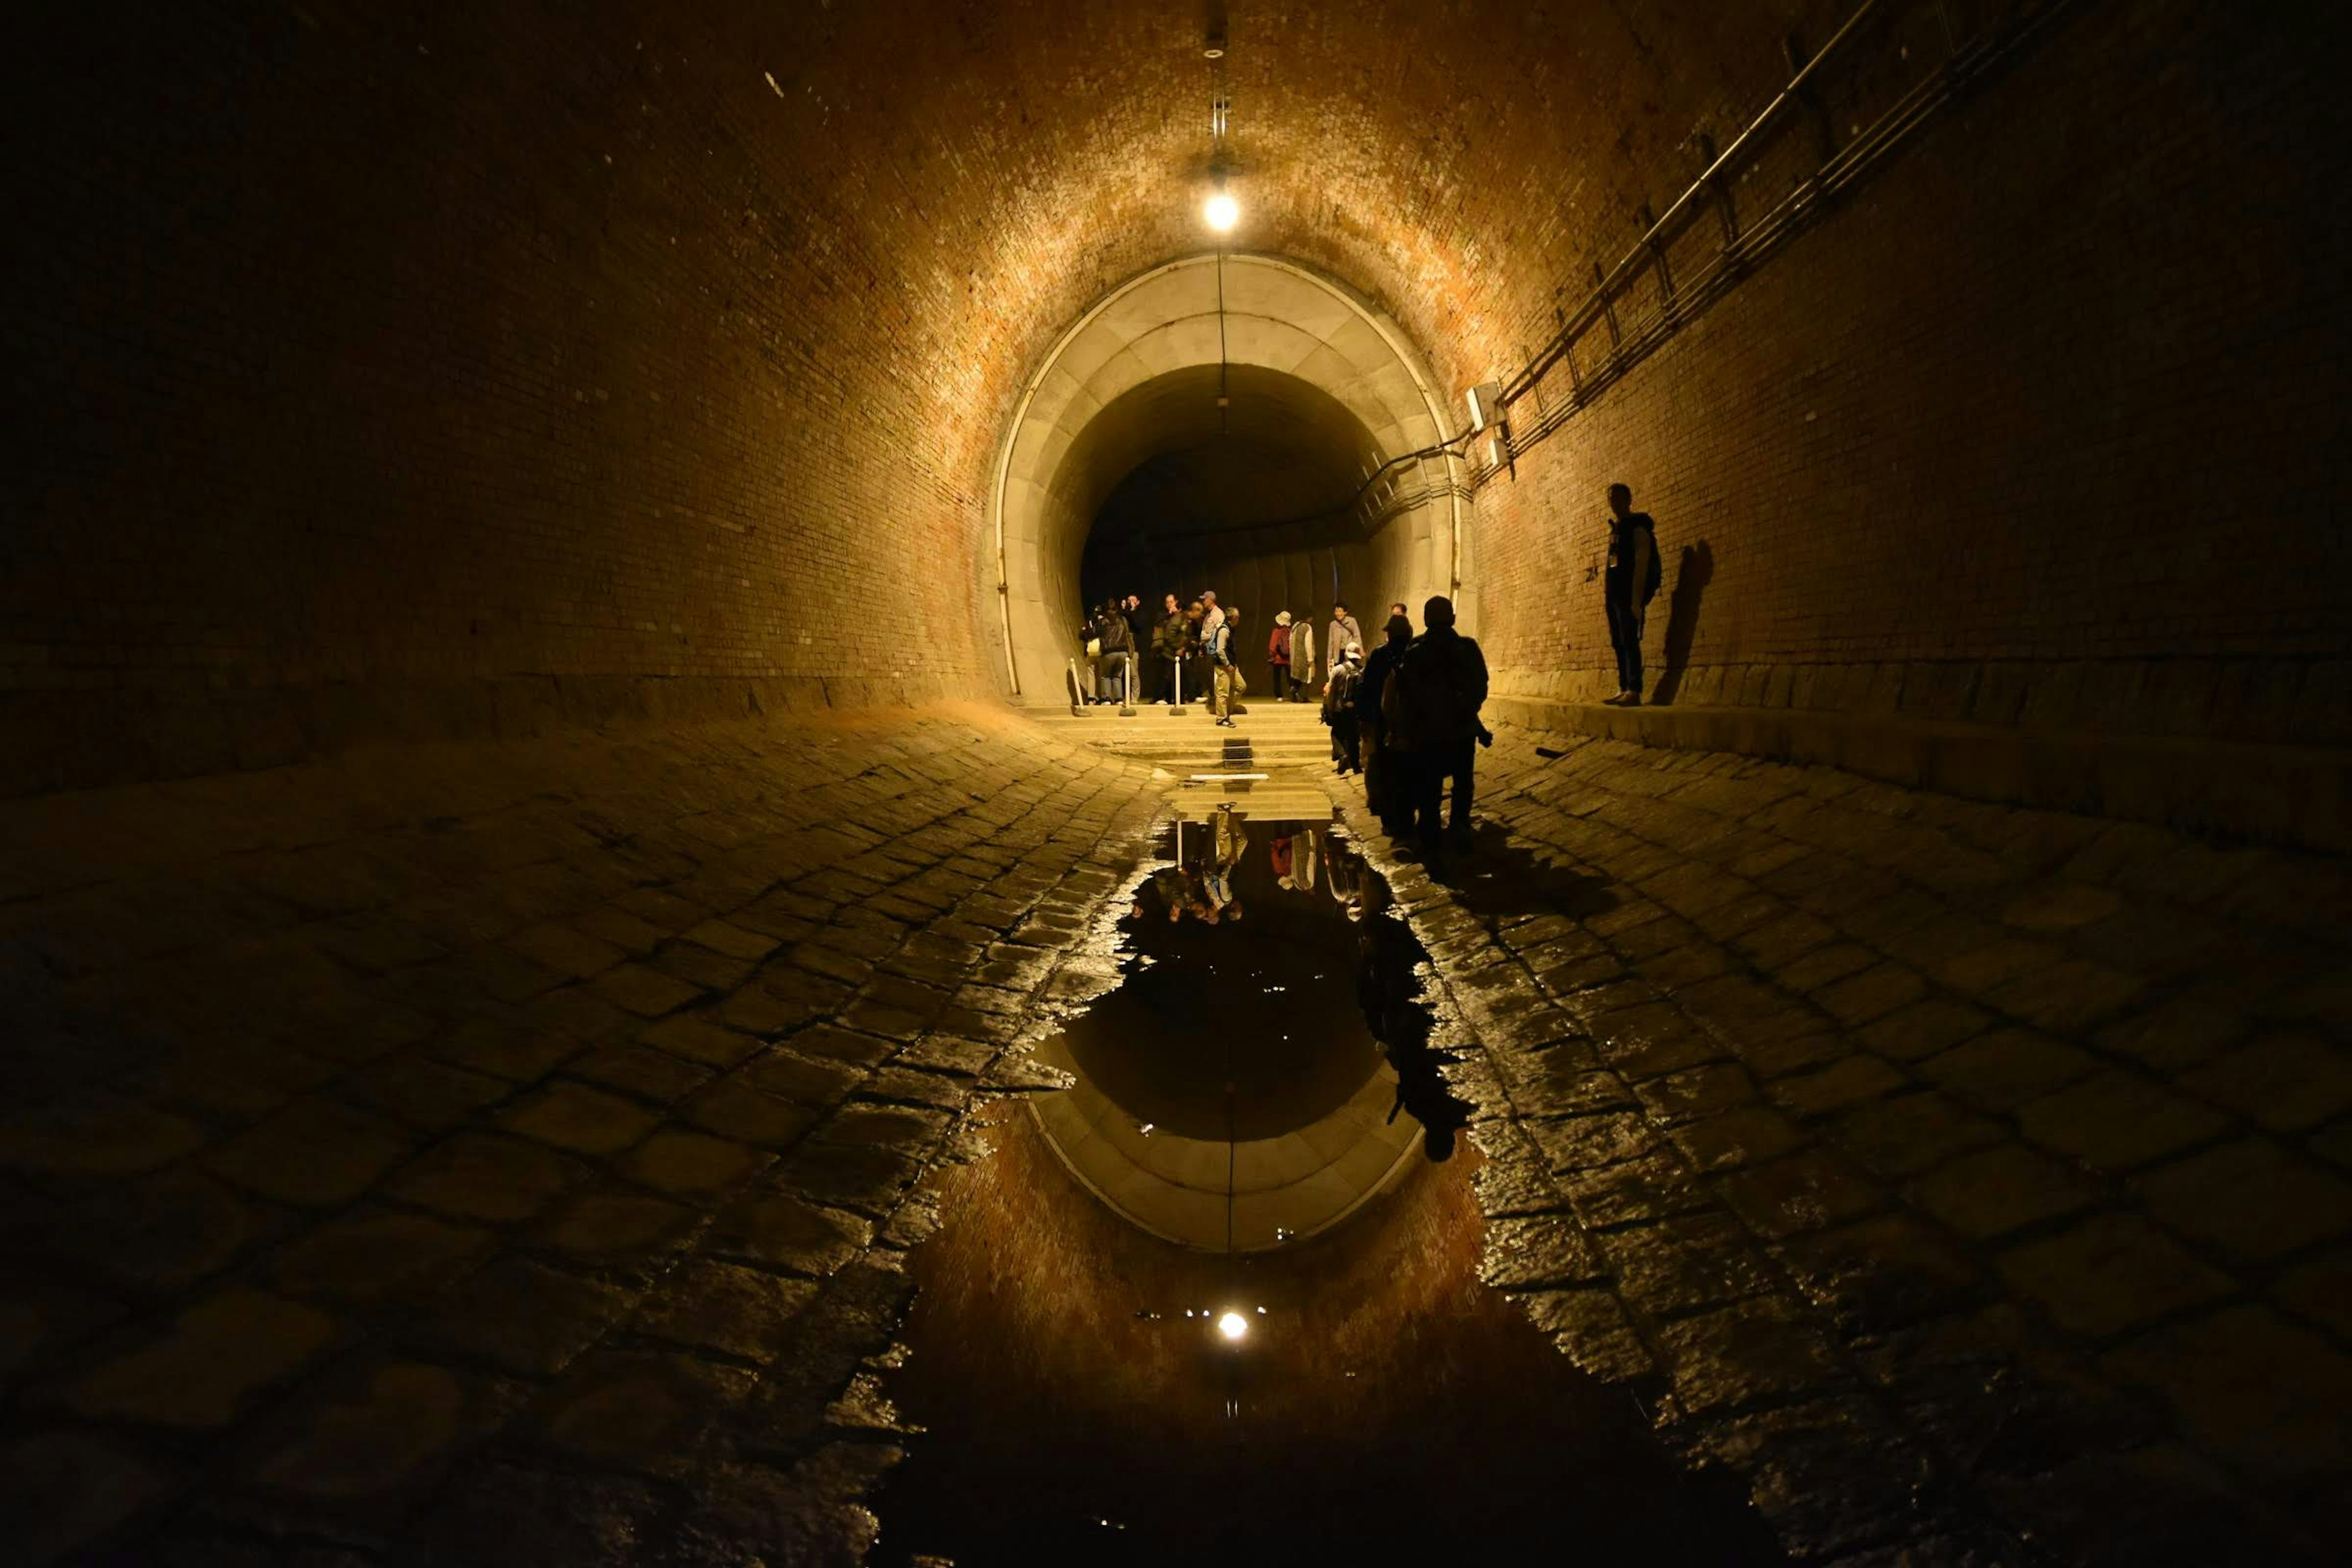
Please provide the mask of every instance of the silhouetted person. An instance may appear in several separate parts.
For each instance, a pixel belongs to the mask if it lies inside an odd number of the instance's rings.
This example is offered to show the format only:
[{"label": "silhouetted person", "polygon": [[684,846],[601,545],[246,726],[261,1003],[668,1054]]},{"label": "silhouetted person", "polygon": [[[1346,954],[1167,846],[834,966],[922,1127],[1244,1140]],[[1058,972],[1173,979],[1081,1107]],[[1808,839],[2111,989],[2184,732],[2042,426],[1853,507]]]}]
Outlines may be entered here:
[{"label": "silhouetted person", "polygon": [[1454,1154],[1457,1132],[1467,1124],[1469,1107],[1451,1094],[1442,1077],[1439,1058],[1429,1044],[1431,1016],[1420,998],[1414,971],[1420,953],[1403,922],[1381,912],[1362,921],[1359,937],[1358,998],[1370,1033],[1381,1045],[1398,1079],[1396,1096],[1388,1118],[1391,1122],[1400,1110],[1409,1111],[1423,1127],[1425,1156],[1433,1162],[1444,1162]]},{"label": "silhouetted person", "polygon": [[1151,612],[1136,594],[1128,594],[1122,600],[1120,612],[1129,626],[1130,646],[1137,658],[1137,683],[1139,689],[1143,689],[1148,675],[1142,666],[1143,658],[1151,647],[1155,622]]},{"label": "silhouetted person", "polygon": [[1487,696],[1488,670],[1477,643],[1455,631],[1454,606],[1444,596],[1433,596],[1424,606],[1425,631],[1404,651],[1382,697],[1391,749],[1402,744],[1408,756],[1412,822],[1424,851],[1433,855],[1444,846],[1447,826],[1439,816],[1444,782],[1453,779],[1450,835],[1457,848],[1469,847],[1475,756],[1483,730],[1477,712]]},{"label": "silhouetted person", "polygon": [[1410,833],[1411,793],[1402,781],[1402,755],[1389,746],[1382,701],[1388,679],[1412,639],[1411,623],[1401,615],[1392,615],[1384,627],[1385,643],[1371,653],[1355,689],[1354,703],[1360,722],[1360,739],[1369,808],[1380,817],[1390,838],[1402,838]]},{"label": "silhouetted person", "polygon": [[1405,619],[1410,629],[1410,620],[1405,605],[1402,602],[1394,602],[1389,607],[1391,619]]},{"label": "silhouetted person", "polygon": [[1604,578],[1604,600],[1611,639],[1618,666],[1619,691],[1603,701],[1613,705],[1638,706],[1643,688],[1642,642],[1646,607],[1661,582],[1662,571],[1652,519],[1645,513],[1633,511],[1631,488],[1622,482],[1611,485],[1606,496],[1613,516]]}]

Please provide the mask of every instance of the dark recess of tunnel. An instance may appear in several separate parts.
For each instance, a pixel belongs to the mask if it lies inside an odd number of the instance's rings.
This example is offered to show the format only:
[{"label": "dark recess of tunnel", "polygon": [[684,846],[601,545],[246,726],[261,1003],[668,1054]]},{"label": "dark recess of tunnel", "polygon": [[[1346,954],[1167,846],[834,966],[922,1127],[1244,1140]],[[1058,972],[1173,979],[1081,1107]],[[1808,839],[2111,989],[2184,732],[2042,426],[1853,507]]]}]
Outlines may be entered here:
[{"label": "dark recess of tunnel", "polygon": [[1081,568],[1081,591],[1088,605],[1132,591],[1155,605],[1162,592],[1190,597],[1209,587],[1265,611],[1252,623],[1263,630],[1275,610],[1320,608],[1327,595],[1351,592],[1364,563],[1344,509],[1380,457],[1360,419],[1329,394],[1297,377],[1251,365],[1198,365],[1163,374],[1129,390],[1101,411],[1073,447],[1070,460],[1083,463],[1099,452],[1137,453],[1094,510]]}]

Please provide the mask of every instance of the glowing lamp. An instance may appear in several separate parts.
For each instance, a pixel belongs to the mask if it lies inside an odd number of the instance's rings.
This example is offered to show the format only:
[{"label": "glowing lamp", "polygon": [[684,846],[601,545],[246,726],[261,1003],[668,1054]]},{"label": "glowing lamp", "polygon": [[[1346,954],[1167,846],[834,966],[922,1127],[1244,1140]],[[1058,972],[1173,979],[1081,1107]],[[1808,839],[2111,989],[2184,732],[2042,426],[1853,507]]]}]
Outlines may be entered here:
[{"label": "glowing lamp", "polygon": [[1247,1320],[1238,1311],[1227,1310],[1217,1319],[1217,1330],[1228,1342],[1238,1342],[1247,1335],[1249,1326]]},{"label": "glowing lamp", "polygon": [[1237,201],[1228,193],[1221,188],[1213,194],[1204,205],[1203,213],[1205,221],[1212,229],[1220,233],[1230,232],[1238,221],[1239,212]]}]

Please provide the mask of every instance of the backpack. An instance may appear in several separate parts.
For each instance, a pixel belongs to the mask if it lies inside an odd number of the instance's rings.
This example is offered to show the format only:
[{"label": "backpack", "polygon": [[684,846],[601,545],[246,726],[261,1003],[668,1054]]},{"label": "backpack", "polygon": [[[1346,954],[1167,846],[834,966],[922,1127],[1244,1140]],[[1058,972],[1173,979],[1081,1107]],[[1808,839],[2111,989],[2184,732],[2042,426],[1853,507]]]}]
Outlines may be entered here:
[{"label": "backpack", "polygon": [[1651,535],[1651,548],[1643,583],[1641,587],[1641,600],[1645,607],[1662,585],[1663,576],[1662,552],[1657,544],[1654,527],[1648,531]]},{"label": "backpack", "polygon": [[1464,642],[1457,636],[1437,644],[1424,637],[1411,645],[1390,674],[1381,695],[1384,743],[1394,750],[1439,743],[1464,732],[1476,711],[1459,679],[1459,655]]}]

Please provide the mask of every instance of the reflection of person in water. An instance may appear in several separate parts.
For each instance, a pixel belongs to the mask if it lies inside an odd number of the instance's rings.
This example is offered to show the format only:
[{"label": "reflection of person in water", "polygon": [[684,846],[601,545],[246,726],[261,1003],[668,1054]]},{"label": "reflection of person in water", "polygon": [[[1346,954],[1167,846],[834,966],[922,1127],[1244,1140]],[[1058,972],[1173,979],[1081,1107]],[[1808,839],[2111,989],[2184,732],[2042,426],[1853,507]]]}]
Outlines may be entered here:
[{"label": "reflection of person in water", "polygon": [[1329,842],[1325,859],[1326,883],[1333,899],[1349,921],[1359,921],[1364,917],[1363,899],[1364,871],[1362,859],[1343,841],[1334,838]]},{"label": "reflection of person in water", "polygon": [[1202,871],[1203,903],[1202,920],[1211,924],[1242,920],[1244,910],[1232,888],[1231,874],[1239,864],[1245,847],[1245,837],[1230,804],[1219,806],[1213,820],[1212,857]]},{"label": "reflection of person in water", "polygon": [[1370,1032],[1381,1044],[1399,1080],[1391,1121],[1400,1110],[1409,1111],[1423,1129],[1424,1152],[1432,1162],[1442,1162],[1453,1155],[1457,1131],[1467,1123],[1469,1107],[1452,1094],[1442,1078],[1438,1056],[1430,1044],[1430,1015],[1420,1000],[1415,971],[1418,951],[1405,924],[1383,912],[1363,921],[1359,940],[1358,997]]}]

